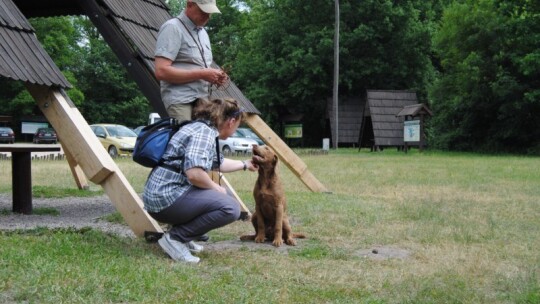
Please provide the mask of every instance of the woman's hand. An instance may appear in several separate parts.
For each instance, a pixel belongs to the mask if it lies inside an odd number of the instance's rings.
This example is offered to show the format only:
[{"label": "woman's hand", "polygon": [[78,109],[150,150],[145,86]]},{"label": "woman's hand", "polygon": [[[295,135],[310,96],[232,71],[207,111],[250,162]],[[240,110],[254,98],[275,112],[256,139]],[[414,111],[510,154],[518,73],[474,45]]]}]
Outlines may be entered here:
[{"label": "woman's hand", "polygon": [[226,193],[226,189],[217,184],[209,177],[208,173],[201,168],[197,167],[186,170],[186,175],[190,183],[195,186],[199,188],[206,189],[211,189],[215,190],[219,192]]},{"label": "woman's hand", "polygon": [[258,171],[259,167],[257,164],[253,163],[253,161],[254,160],[250,159],[246,161],[245,162],[248,170],[253,172]]},{"label": "woman's hand", "polygon": [[225,187],[223,186],[217,185],[216,183],[217,188],[216,186],[215,190],[224,194],[227,194],[227,191]]},{"label": "woman's hand", "polygon": [[221,172],[227,173],[242,170],[244,170],[244,164],[245,166],[245,170],[248,170],[254,172],[258,170],[258,165],[254,163],[253,163],[251,159],[243,161],[237,160],[233,160],[226,158],[225,158],[221,166],[220,167]]}]

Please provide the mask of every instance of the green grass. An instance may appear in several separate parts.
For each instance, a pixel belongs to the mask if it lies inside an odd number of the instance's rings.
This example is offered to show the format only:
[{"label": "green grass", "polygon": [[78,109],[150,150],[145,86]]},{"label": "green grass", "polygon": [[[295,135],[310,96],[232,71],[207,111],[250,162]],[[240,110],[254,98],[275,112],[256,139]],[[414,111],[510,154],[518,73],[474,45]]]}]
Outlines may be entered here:
[{"label": "green grass", "polygon": [[[134,239],[110,235],[90,229],[74,230],[53,230],[41,228],[29,231],[0,232],[0,302],[47,303],[97,303],[114,302],[137,303],[367,303],[540,303],[540,158],[519,156],[410,151],[406,154],[391,150],[375,153],[353,149],[341,149],[325,155],[300,154],[310,170],[333,194],[312,193],[282,163],[280,173],[285,185],[293,231],[307,233],[308,238],[286,251],[263,247],[254,250],[246,246],[219,251],[202,252],[202,262],[196,266],[175,263],[166,257],[157,245]],[[46,188],[53,198],[56,190],[75,188],[67,163],[59,161],[33,163],[33,185]],[[252,189],[257,175],[241,172],[226,175],[249,209],[253,210]],[[141,192],[149,169],[134,165],[129,159],[119,159],[117,163],[136,191]],[[250,223],[238,222],[210,233],[211,242],[237,240],[240,235],[253,232]],[[410,254],[405,258],[373,259],[359,254],[364,250],[383,247],[404,250]],[[0,192],[10,192],[10,161],[0,161],[0,171],[9,173],[0,176]],[[111,221],[122,222],[117,214],[112,214]],[[99,191],[99,186],[91,185],[91,191]]]},{"label": "green grass", "polygon": [[126,223],[119,212],[114,212],[103,217],[102,219],[109,222],[114,223],[127,225]]}]

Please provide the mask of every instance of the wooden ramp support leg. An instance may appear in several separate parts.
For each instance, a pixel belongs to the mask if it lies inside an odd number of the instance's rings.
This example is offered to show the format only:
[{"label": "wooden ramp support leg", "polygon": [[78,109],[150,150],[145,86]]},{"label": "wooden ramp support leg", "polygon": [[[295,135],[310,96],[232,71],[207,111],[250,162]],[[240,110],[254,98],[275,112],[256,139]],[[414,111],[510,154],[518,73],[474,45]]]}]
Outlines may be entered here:
[{"label": "wooden ramp support leg", "polygon": [[26,84],[27,88],[52,126],[56,129],[65,150],[72,158],[70,166],[77,164],[87,177],[93,182],[102,186],[115,207],[135,234],[140,237],[144,236],[144,231],[163,232],[157,222],[150,217],[143,208],[143,204],[139,196],[133,189],[116,164],[103,147],[85,120],[66,94],[61,90],[40,85]]},{"label": "wooden ramp support leg", "polygon": [[215,171],[211,171],[210,170],[209,175],[213,181],[224,186],[229,193],[230,194],[235,198],[240,206],[241,210],[241,214],[240,219],[246,221],[250,219],[251,217],[251,213],[228,181],[220,172]]},{"label": "wooden ramp support leg", "polygon": [[63,151],[67,161],[69,165],[76,184],[78,188],[79,189],[83,190],[88,190],[89,188],[88,181],[85,176],[83,171],[79,165],[77,164],[70,151],[69,152],[69,147],[65,147],[65,145],[61,141]]},{"label": "wooden ramp support leg", "polygon": [[313,192],[323,192],[328,193],[330,192],[323,184],[318,181],[308,169],[306,164],[299,158],[263,120],[257,114],[250,114],[247,119],[246,122],[257,135],[269,146],[274,150],[285,165]]}]

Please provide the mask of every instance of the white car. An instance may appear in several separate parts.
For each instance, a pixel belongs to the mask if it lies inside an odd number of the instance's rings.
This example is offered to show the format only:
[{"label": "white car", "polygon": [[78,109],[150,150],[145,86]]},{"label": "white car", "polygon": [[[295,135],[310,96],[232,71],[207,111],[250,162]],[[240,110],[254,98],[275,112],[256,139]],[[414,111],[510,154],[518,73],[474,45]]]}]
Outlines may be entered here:
[{"label": "white car", "polygon": [[242,137],[249,138],[254,140],[259,144],[257,145],[261,146],[265,145],[264,141],[258,137],[259,136],[255,133],[249,128],[238,128],[237,131]]},{"label": "white car", "polygon": [[228,138],[224,140],[220,139],[219,142],[220,149],[224,154],[240,152],[247,153],[251,153],[253,145],[258,145],[257,141],[243,136],[237,131]]}]

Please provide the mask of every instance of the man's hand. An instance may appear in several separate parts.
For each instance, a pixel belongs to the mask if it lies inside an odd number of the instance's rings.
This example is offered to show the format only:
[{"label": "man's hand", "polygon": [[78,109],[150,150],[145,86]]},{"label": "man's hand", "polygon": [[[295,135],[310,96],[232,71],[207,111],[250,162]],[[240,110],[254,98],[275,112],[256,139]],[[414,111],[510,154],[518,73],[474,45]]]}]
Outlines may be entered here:
[{"label": "man's hand", "polygon": [[223,85],[227,81],[229,77],[228,76],[223,70],[219,69],[207,68],[209,69],[205,69],[205,75],[204,80],[205,80],[215,85],[219,86]]}]

